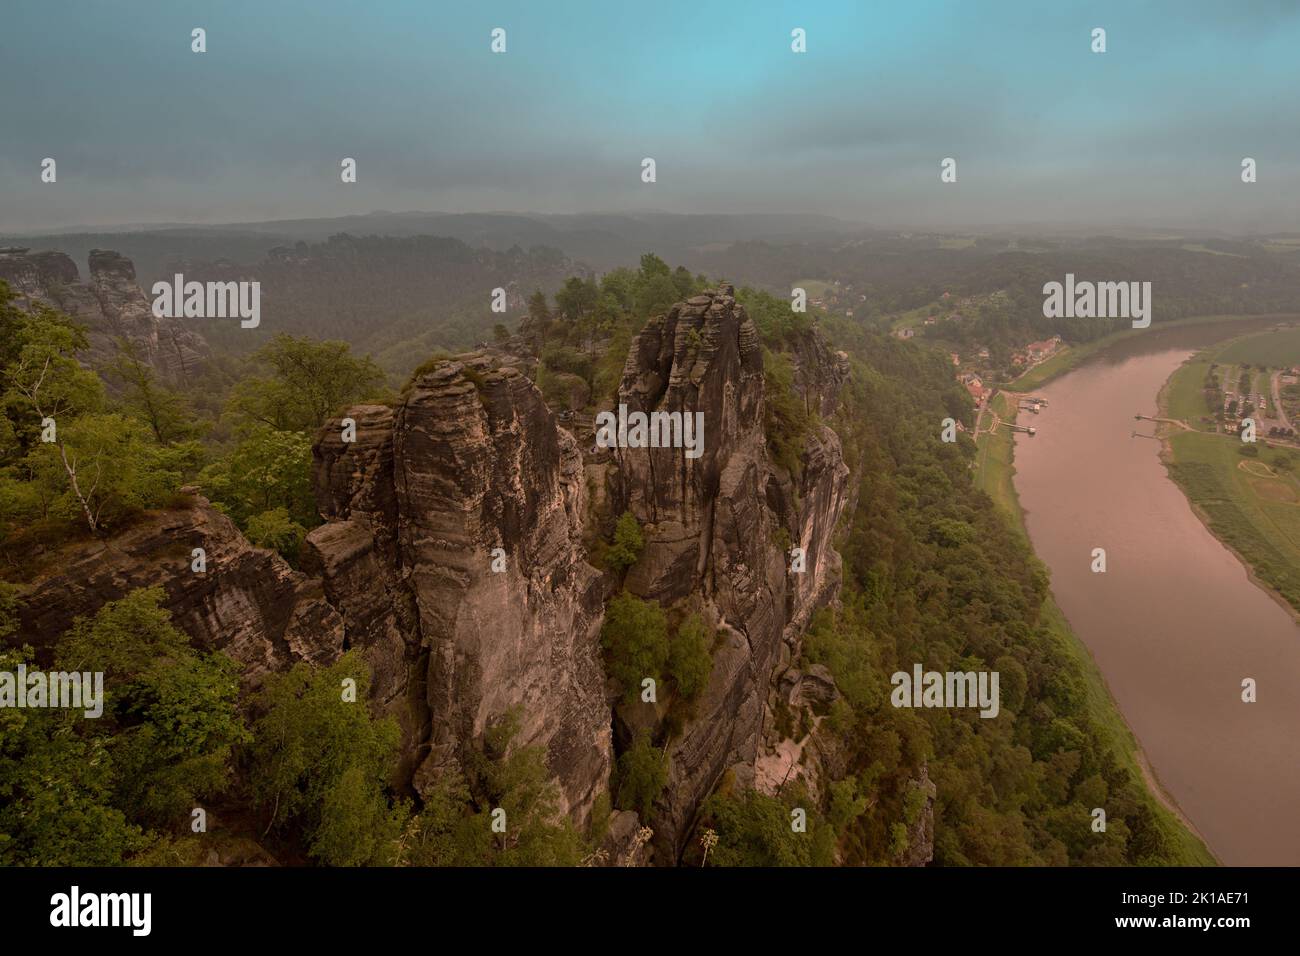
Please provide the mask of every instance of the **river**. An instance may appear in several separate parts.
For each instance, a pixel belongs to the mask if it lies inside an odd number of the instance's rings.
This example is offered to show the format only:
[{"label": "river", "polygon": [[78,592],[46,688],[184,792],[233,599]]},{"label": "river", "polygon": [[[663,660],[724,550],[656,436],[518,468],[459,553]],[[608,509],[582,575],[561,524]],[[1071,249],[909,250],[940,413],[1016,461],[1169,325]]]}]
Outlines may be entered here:
[{"label": "river", "polygon": [[[1249,578],[1243,564],[1204,527],[1159,460],[1160,442],[1130,434],[1154,434],[1154,423],[1134,421],[1134,414],[1156,415],[1157,393],[1174,370],[1199,348],[1267,323],[1236,323],[1158,330],[1119,343],[1037,392],[1050,402],[1038,416],[1022,411],[1019,421],[1037,426],[1036,436],[1016,435],[1015,482],[1035,551],[1051,570],[1053,593],[1076,633],[1089,648],[1158,779],[1221,862],[1231,865],[1300,864],[1300,631],[1290,614]],[[1241,702],[1241,683],[1248,676],[1258,683],[1258,703]],[[1107,572],[1092,573],[1093,548],[1106,550]]]}]

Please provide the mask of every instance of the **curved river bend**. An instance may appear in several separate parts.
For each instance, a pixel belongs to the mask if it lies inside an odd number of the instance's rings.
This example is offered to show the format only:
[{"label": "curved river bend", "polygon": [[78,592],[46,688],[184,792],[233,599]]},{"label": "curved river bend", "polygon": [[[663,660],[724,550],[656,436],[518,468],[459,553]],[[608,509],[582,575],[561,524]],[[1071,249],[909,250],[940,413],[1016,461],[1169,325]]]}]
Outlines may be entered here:
[{"label": "curved river bend", "polygon": [[[1300,864],[1300,631],[1290,613],[1249,580],[1244,566],[1202,524],[1159,460],[1160,443],[1131,433],[1153,434],[1154,424],[1134,421],[1134,414],[1155,415],[1158,392],[1177,366],[1201,347],[1259,326],[1253,322],[1161,330],[1120,343],[1038,392],[1050,402],[1038,416],[1022,411],[1020,421],[1037,425],[1036,437],[1016,434],[1015,483],[1035,550],[1051,570],[1053,593],[1077,634],[1090,650],[1160,782],[1223,863],[1231,865]],[[1258,682],[1258,703],[1241,702],[1241,681],[1250,676]],[[1107,573],[1091,572],[1093,548],[1106,548]]]}]

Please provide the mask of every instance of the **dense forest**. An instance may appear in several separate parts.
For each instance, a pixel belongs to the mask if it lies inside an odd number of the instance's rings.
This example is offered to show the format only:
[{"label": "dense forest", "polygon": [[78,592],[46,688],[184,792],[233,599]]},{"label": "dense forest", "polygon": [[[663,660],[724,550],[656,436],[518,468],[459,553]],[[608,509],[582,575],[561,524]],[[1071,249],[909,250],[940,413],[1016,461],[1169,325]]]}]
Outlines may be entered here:
[{"label": "dense forest", "polygon": [[[989,237],[954,240],[950,236],[881,236],[833,243],[739,242],[699,257],[699,268],[785,296],[799,281],[822,280],[851,287],[855,319],[872,323],[946,300],[947,310],[961,313],[961,321],[927,329],[929,335],[964,345],[977,344],[998,350],[1059,334],[1068,342],[1086,342],[1127,326],[1123,319],[1051,319],[1043,316],[1043,285],[1072,273],[1080,281],[1151,281],[1154,304],[1153,319],[1157,323],[1195,315],[1262,314],[1296,310],[1300,263],[1294,244],[1210,239],[1129,240],[1111,237],[1080,239],[1038,238],[1029,243]],[[978,299],[974,308],[957,308],[960,299]]]},{"label": "dense forest", "polygon": [[[788,795],[779,814],[757,795],[715,799],[714,810],[722,845],[749,847],[748,852],[725,854],[737,863],[828,862],[836,845],[845,862],[881,864],[897,861],[922,801],[916,782],[923,766],[936,786],[935,865],[1102,865],[1187,863],[1175,835],[1153,810],[1153,797],[1121,763],[1094,719],[1078,655],[1041,616],[1049,582],[1044,568],[971,482],[972,443],[944,444],[937,423],[968,404],[954,386],[945,355],[839,321],[829,332],[854,357],[854,372],[841,414],[831,425],[841,433],[858,488],[856,510],[841,533],[846,577],[841,608],[820,612],[803,645],[805,659],[829,666],[843,695],[823,723],[844,755],[846,771],[822,809],[830,833],[824,842],[791,840],[784,806],[795,806],[803,794]],[[918,662],[939,671],[990,668],[1001,673],[1002,713],[993,720],[968,710],[894,708],[889,701],[889,676]],[[1109,822],[1105,834],[1092,833],[1090,812],[1104,805]]]},{"label": "dense forest", "polygon": [[[814,419],[795,396],[789,351],[815,324],[852,357],[852,375],[832,426],[842,437],[858,503],[839,531],[846,575],[841,605],[819,613],[803,644],[804,661],[829,666],[842,695],[819,727],[844,757],[803,835],[791,833],[787,808],[809,802],[793,788],[771,798],[724,783],[704,807],[691,862],[719,865],[898,863],[924,798],[916,782],[923,772],[936,784],[935,861],[938,865],[1184,863],[1141,782],[1121,767],[1093,722],[1078,659],[1041,618],[1047,573],[971,482],[971,445],[939,442],[938,421],[971,411],[944,355],[921,344],[898,342],[866,324],[793,313],[786,299],[744,288],[738,294],[761,332],[766,370],[769,448],[779,467],[795,472]],[[338,700],[339,681],[352,677],[364,701],[367,667],[354,651],[326,669],[297,665],[245,697],[230,659],[194,648],[172,624],[157,589],[142,589],[103,607],[56,638],[49,664],[110,675],[104,719],[86,722],[58,710],[0,710],[0,864],[198,863],[210,845],[191,829],[191,807],[206,806],[279,860],[340,865],[571,865],[595,859],[611,806],[646,810],[664,784],[649,743],[638,739],[620,756],[611,787],[584,833],[560,816],[540,749],[510,745],[518,721],[505,719],[488,735],[462,775],[441,780],[422,803],[389,786],[398,738],[394,724]],[[253,540],[295,562],[305,534],[320,521],[311,491],[311,441],[324,419],[356,400],[393,401],[398,379],[339,339],[363,314],[310,329],[326,339],[277,333],[250,355],[222,358],[202,397],[165,386],[125,349],[111,368],[92,370],[79,363],[85,332],[51,309],[20,307],[0,282],[0,637],[6,641],[0,671],[37,660],[17,629],[21,585],[67,545],[119,531],[145,510],[165,507],[193,482]],[[516,330],[498,322],[496,341],[537,354],[536,382],[553,406],[580,413],[613,395],[631,337],[647,318],[705,287],[706,278],[647,254],[636,268],[565,279],[552,298],[536,289]],[[696,619],[667,619],[657,606],[623,595],[608,608],[607,662],[615,671],[630,634],[687,699],[707,677],[709,636]],[[1002,715],[989,721],[959,710],[899,710],[888,705],[888,675],[914,662],[939,670],[993,668],[1002,673]],[[307,283],[324,268],[335,294],[353,272],[333,262],[352,257],[353,241],[340,239],[283,269]],[[638,560],[636,521],[621,520],[593,558],[616,570]],[[498,844],[486,822],[491,808],[506,807],[521,838]],[[402,302],[371,301],[400,335]],[[1103,836],[1091,833],[1089,811],[1104,804],[1111,824]]]},{"label": "dense forest", "polygon": [[264,346],[274,334],[305,335],[320,339],[339,339],[369,353],[386,372],[403,376],[426,355],[438,349],[465,350],[488,338],[492,327],[507,316],[493,311],[491,289],[504,288],[509,312],[519,314],[527,294],[537,287],[552,292],[574,269],[568,258],[554,249],[513,247],[500,251],[472,247],[455,239],[429,236],[402,237],[358,236],[339,234],[324,241],[276,247],[255,263],[238,264],[228,261],[176,260],[169,264],[189,280],[208,281],[255,279],[261,283],[261,329],[243,330],[218,321],[198,323],[198,329],[212,344],[242,353]]}]

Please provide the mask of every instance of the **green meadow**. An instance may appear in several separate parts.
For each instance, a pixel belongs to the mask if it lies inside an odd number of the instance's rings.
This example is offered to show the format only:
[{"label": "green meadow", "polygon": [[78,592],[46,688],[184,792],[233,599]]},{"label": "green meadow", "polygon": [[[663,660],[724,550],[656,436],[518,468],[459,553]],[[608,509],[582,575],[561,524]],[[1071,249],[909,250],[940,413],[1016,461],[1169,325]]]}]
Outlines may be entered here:
[{"label": "green meadow", "polygon": [[1300,365],[1300,327],[1247,336],[1231,343],[1219,353],[1219,361],[1226,363],[1261,365],[1272,368]]},{"label": "green meadow", "polygon": [[[1214,534],[1236,551],[1262,582],[1274,590],[1296,610],[1300,611],[1300,466],[1300,452],[1285,447],[1268,447],[1263,440],[1249,446],[1230,434],[1170,429],[1167,468]],[[1209,413],[1202,386],[1212,358],[1222,362],[1257,335],[1201,353],[1175,371],[1161,395],[1166,414],[1202,428],[1199,420]]]}]

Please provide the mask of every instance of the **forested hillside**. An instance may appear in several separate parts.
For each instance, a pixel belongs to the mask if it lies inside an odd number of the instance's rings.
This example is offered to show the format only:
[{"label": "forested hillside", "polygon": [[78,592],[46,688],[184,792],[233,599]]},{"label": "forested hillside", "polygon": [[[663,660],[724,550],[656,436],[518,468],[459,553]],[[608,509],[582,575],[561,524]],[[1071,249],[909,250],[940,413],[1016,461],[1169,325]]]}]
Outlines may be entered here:
[{"label": "forested hillside", "polygon": [[956,314],[958,320],[925,329],[923,334],[961,345],[980,345],[996,351],[1059,334],[1068,342],[1086,342],[1128,326],[1128,319],[1047,318],[1043,314],[1043,285],[1072,273],[1078,280],[1109,281],[1150,280],[1155,324],[1194,315],[1287,313],[1300,306],[1296,291],[1300,283],[1300,247],[1288,242],[1208,240],[1130,240],[1118,238],[1009,240],[990,237],[896,236],[890,235],[829,244],[745,242],[699,255],[696,267],[785,296],[799,282],[822,280],[849,287],[844,299],[857,320],[872,323],[925,307],[941,317]]},{"label": "forested hillside", "polygon": [[[261,347],[274,335],[282,333],[343,340],[372,355],[381,367],[395,375],[405,375],[426,355],[438,349],[465,350],[490,337],[494,324],[515,319],[522,311],[526,295],[534,289],[554,290],[573,269],[569,260],[555,249],[513,247],[501,252],[472,247],[454,239],[426,236],[404,238],[336,235],[323,242],[276,247],[258,262],[239,266],[230,262],[176,261],[173,266],[189,280],[255,279],[261,283],[262,321],[259,329],[243,329],[218,321],[199,322],[198,329],[214,344],[242,353]],[[492,292],[498,287],[506,291],[507,314],[492,312]]]},{"label": "forested hillside", "polygon": [[[856,509],[843,520],[839,534],[845,577],[840,606],[820,611],[804,640],[801,666],[826,665],[842,694],[819,723],[789,728],[792,740],[811,733],[819,751],[835,755],[818,768],[824,790],[811,841],[790,833],[787,814],[809,801],[802,785],[787,786],[777,798],[724,790],[711,802],[703,825],[715,828],[724,850],[710,859],[741,866],[820,863],[895,864],[908,857],[926,799],[923,780],[934,783],[933,848],[935,865],[1097,865],[1205,863],[1209,855],[1188,853],[1185,836],[1120,760],[1113,740],[1092,715],[1115,707],[1087,685],[1077,647],[1044,617],[1048,585],[1046,570],[971,481],[972,442],[941,443],[940,422],[950,415],[970,422],[970,399],[955,385],[947,355],[846,322],[824,320],[829,338],[852,355],[853,375],[832,426],[840,435],[856,487]],[[983,719],[973,710],[895,708],[890,701],[890,675],[920,662],[927,671],[991,669],[1001,674],[1002,709],[998,718]],[[777,354],[793,317],[783,301],[762,293],[751,293],[750,308]],[[1105,806],[1109,825],[1103,835],[1091,831],[1092,809]]]},{"label": "forested hillside", "polygon": [[[518,714],[493,728],[462,775],[443,778],[419,800],[394,780],[399,732],[391,720],[338,701],[339,681],[354,680],[364,702],[371,672],[355,650],[326,667],[300,663],[242,692],[233,662],[221,652],[196,649],[170,620],[160,589],[140,588],[55,634],[25,635],[18,627],[24,586],[77,549],[94,547],[151,513],[188,507],[193,484],[249,538],[297,566],[306,533],[322,520],[312,481],[312,440],[325,419],[360,401],[393,406],[395,379],[346,340],[401,340],[404,354],[447,329],[421,329],[433,290],[479,297],[485,284],[507,283],[528,304],[518,330],[498,329],[501,346],[537,352],[536,382],[554,409],[579,415],[607,405],[616,393],[631,337],[647,320],[703,288],[705,278],[646,254],[638,267],[560,283],[553,301],[538,286],[564,264],[547,253],[484,254],[464,248],[460,271],[401,285],[434,243],[445,263],[459,261],[444,240],[340,239],[275,255],[267,266],[266,340],[249,356],[222,358],[220,396],[187,394],[134,365],[112,388],[78,361],[86,340],[74,323],[47,308],[19,309],[0,282],[0,622],[6,670],[27,661],[111,675],[105,720],[84,722],[62,711],[5,710],[0,716],[0,863],[199,862],[214,844],[190,831],[189,808],[202,803],[227,820],[221,857],[340,864],[574,864],[599,854],[611,798],[603,794],[584,829],[561,817],[540,749],[511,746]],[[970,416],[945,355],[853,322],[793,313],[785,299],[744,288],[737,293],[762,338],[767,454],[785,474],[798,478],[823,416],[800,395],[801,353],[816,326],[848,354],[851,375],[829,424],[839,435],[855,492],[837,535],[844,562],[843,595],[813,619],[796,665],[828,667],[839,698],[815,726],[783,728],[796,737],[813,730],[836,759],[819,766],[820,794],[789,786],[771,797],[724,780],[695,820],[695,834],[716,838],[709,864],[904,863],[921,814],[932,812],[935,864],[1185,864],[1181,842],[1099,728],[1077,654],[1042,620],[1047,574],[971,481],[971,446],[938,441],[941,418]],[[970,711],[896,709],[889,702],[889,675],[915,663],[937,670],[997,669],[1002,678],[1002,713],[991,720]],[[619,808],[649,812],[664,785],[654,748],[639,740],[626,748],[611,785]],[[685,701],[694,698],[709,674],[709,638],[699,620],[672,612],[673,638],[691,651],[661,662]],[[592,560],[621,575],[640,557],[641,532],[630,518],[593,545]],[[502,805],[523,825],[523,840],[495,842],[488,834],[488,814]],[[665,620],[657,604],[626,598],[626,617]],[[786,824],[793,806],[810,808],[809,839]],[[1110,823],[1104,835],[1090,831],[1090,811],[1104,804]],[[488,317],[474,314],[460,331],[471,336]],[[926,811],[925,779],[935,785],[934,807]],[[684,859],[704,863],[698,838]]]},{"label": "forested hillside", "polygon": [[[1111,741],[1094,719],[1079,654],[1042,616],[1049,585],[1045,569],[971,481],[972,443],[944,444],[938,440],[940,420],[967,403],[953,388],[946,357],[839,323],[833,334],[856,358],[853,382],[836,427],[842,430],[859,489],[843,546],[847,578],[842,609],[822,614],[807,638],[806,656],[829,665],[845,695],[844,706],[831,716],[831,731],[844,748],[851,773],[870,788],[873,806],[848,829],[843,847],[848,858],[868,863],[892,858],[898,823],[907,820],[919,764],[936,785],[935,862],[942,865],[1188,863],[1169,821],[1161,818],[1145,785],[1121,766]],[[888,703],[889,675],[917,663],[939,671],[987,667],[1001,672],[1002,714],[983,720],[973,711],[898,709]],[[1104,805],[1109,823],[1104,834],[1091,832],[1091,811]]]}]

